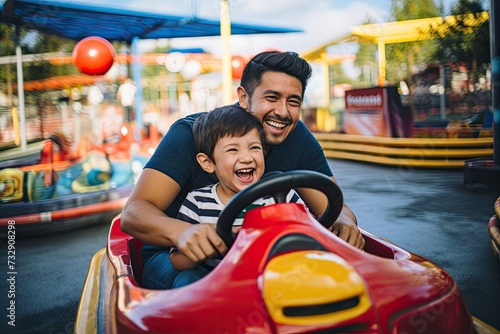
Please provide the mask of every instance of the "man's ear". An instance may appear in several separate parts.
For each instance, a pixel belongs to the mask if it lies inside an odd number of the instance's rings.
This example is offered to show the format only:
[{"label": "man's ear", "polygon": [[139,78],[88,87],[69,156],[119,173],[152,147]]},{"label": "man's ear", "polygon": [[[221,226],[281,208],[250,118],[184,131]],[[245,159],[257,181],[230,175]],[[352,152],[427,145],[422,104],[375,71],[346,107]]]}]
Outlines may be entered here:
[{"label": "man's ear", "polygon": [[237,89],[237,93],[240,106],[245,109],[248,109],[249,105],[249,97],[245,89],[241,86],[240,85]]},{"label": "man's ear", "polygon": [[211,159],[204,153],[198,153],[196,156],[197,161],[203,170],[207,172],[208,173],[212,173],[216,170],[215,169],[214,165]]}]

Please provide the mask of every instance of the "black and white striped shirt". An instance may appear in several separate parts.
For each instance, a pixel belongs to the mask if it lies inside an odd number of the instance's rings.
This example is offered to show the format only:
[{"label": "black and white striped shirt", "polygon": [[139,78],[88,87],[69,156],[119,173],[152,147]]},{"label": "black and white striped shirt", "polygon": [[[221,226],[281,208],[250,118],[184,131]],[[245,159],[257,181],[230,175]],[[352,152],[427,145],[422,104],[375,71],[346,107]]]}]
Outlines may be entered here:
[{"label": "black and white striped shirt", "polygon": [[[219,183],[191,191],[187,196],[179,211],[177,218],[184,221],[194,224],[201,223],[207,223],[216,224],[219,216],[225,206],[221,201],[216,191],[217,184]],[[236,226],[242,226],[244,214],[251,209],[257,207],[273,204],[276,204],[273,198],[271,196],[259,199],[251,204],[251,205],[241,212],[239,216],[235,221],[233,225]],[[291,202],[304,203],[295,191],[291,190],[287,196],[287,202]]]},{"label": "black and white striped shirt", "polygon": [[[205,223],[216,224],[219,216],[225,206],[221,201],[216,191],[218,183],[212,185],[191,191],[187,196],[181,207],[177,216],[178,219],[194,224]],[[254,208],[276,203],[271,196],[259,199],[243,210],[236,219],[232,226],[241,226],[242,224],[245,213]],[[287,196],[287,202],[304,203],[295,191],[291,190]],[[221,261],[218,259],[207,259],[203,262],[210,267],[214,267]],[[176,251],[176,247],[172,247],[170,253]]]}]

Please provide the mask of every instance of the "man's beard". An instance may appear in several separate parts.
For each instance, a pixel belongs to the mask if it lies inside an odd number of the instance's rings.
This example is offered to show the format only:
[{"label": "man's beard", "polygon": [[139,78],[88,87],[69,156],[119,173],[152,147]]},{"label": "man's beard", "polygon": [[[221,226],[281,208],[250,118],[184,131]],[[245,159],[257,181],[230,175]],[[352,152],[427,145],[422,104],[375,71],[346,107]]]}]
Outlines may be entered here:
[{"label": "man's beard", "polygon": [[292,124],[292,120],[288,117],[282,117],[275,115],[271,115],[273,116],[266,117],[263,119],[264,127],[266,135],[265,142],[264,144],[267,145],[271,146],[280,144],[286,137],[284,133],[276,134],[271,133],[268,128],[270,125],[265,123],[267,122],[265,121],[275,121],[281,124],[286,124],[286,125],[283,129],[290,126]]}]

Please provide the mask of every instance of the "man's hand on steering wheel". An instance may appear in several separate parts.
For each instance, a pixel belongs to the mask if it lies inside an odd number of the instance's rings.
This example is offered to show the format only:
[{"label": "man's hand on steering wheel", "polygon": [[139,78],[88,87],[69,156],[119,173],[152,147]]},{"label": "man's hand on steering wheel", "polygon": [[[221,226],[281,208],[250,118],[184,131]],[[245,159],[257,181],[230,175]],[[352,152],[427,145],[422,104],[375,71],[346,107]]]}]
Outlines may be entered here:
[{"label": "man's hand on steering wheel", "polygon": [[340,214],[343,207],[343,197],[339,186],[326,176],[317,172],[309,171],[288,171],[290,172],[276,174],[271,177],[261,179],[260,181],[244,189],[233,197],[221,213],[218,220],[216,230],[228,248],[234,243],[235,236],[231,229],[234,221],[241,211],[256,200],[267,195],[272,196],[276,203],[281,203],[286,201],[286,194],[292,189],[305,187],[321,191],[327,198],[328,204],[325,210],[318,220],[322,225],[328,228],[332,221],[336,221]]},{"label": "man's hand on steering wheel", "polygon": [[357,225],[357,222],[355,217],[351,210],[346,206],[344,205],[341,213],[336,221],[332,225],[329,229],[331,231],[337,236],[348,243],[360,249],[364,249],[365,241]]}]

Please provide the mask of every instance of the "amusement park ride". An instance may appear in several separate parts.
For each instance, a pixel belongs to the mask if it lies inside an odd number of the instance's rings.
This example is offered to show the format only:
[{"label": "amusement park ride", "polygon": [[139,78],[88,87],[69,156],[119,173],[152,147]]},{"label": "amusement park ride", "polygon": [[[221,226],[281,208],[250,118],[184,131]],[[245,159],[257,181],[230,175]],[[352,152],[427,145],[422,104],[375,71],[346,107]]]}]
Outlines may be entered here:
[{"label": "amusement park ride", "polygon": [[[96,145],[91,143],[84,134],[79,145],[74,148],[63,133],[54,133],[42,142],[39,155],[20,157],[0,162],[0,237],[5,237],[9,223],[15,222],[17,235],[22,236],[32,236],[64,231],[109,221],[120,212],[134,185],[134,182],[157,143],[158,137],[156,131],[152,130],[149,138],[138,141],[133,138],[133,125],[125,121],[121,124],[119,133],[109,138],[104,138],[102,144]],[[96,76],[105,74],[111,67],[116,53],[114,47],[105,39],[95,36],[82,39],[73,49],[73,62],[80,72]]]},{"label": "amusement park ride", "polygon": [[[21,47],[16,36],[17,84],[19,104],[20,155],[11,160],[3,151],[0,166],[1,187],[0,192],[0,237],[4,236],[9,222],[15,222],[17,235],[37,235],[62,231],[89,224],[111,220],[121,209],[133,186],[135,178],[150,155],[158,139],[158,132],[151,126],[148,138],[144,138],[142,107],[135,108],[135,127],[125,122],[116,137],[102,145],[81,145],[86,151],[67,151],[66,139],[55,133],[43,145],[45,149],[37,148],[35,155],[28,158],[24,93]],[[135,102],[138,107],[142,102],[141,76],[137,46],[139,39],[177,38],[184,37],[222,36],[226,50],[228,34],[290,33],[302,30],[233,23],[229,21],[228,1],[221,1],[221,21],[198,18],[194,14],[189,17],[126,9],[118,7],[47,0],[6,0],[0,7],[0,21],[19,27],[34,28],[38,31],[79,41],[73,53],[74,64],[84,73],[95,76],[104,73],[113,63],[115,52],[108,40],[130,44],[133,62],[131,73],[137,88]],[[230,76],[230,57],[226,51],[222,61],[229,69],[225,74]],[[57,15],[51,10],[57,8]],[[224,77],[225,87],[228,80]]]},{"label": "amusement park ride", "polygon": [[[338,218],[344,197],[337,185],[324,175],[305,171],[294,171],[265,179],[242,191],[224,208],[217,225],[217,231],[230,250],[218,266],[204,278],[186,287],[170,290],[152,290],[141,287],[141,241],[121,231],[119,213],[134,184],[135,179],[158,139],[155,135],[147,139],[136,140],[130,124],[124,123],[119,139],[88,150],[84,156],[66,149],[65,137],[54,135],[44,141],[39,157],[34,161],[20,158],[0,164],[0,206],[1,212],[0,237],[4,237],[9,222],[15,222],[18,234],[40,234],[61,231],[104,219],[112,220],[106,247],[93,256],[82,293],[75,325],[75,333],[146,333],[150,332],[203,333],[373,333],[469,333],[490,334],[499,332],[471,315],[455,281],[448,273],[431,261],[401,248],[384,239],[362,230],[366,243],[365,250],[359,250],[342,241],[321,225]],[[101,75],[111,68],[115,51],[106,39],[99,37],[81,39],[74,49],[73,57],[75,65],[82,73]],[[312,216],[302,204],[280,202],[280,198],[292,188],[314,188],[324,193],[330,201],[327,209],[319,220]],[[252,209],[246,214],[241,231],[235,236],[231,231],[232,223],[241,210],[257,199],[266,195],[273,196],[278,204]]]},{"label": "amusement park ride", "polygon": [[[319,173],[308,171],[292,171],[264,179],[238,193],[228,204],[218,219],[217,230],[229,250],[217,267],[199,281],[177,289],[162,290],[148,289],[141,285],[142,261],[141,252],[142,242],[121,231],[119,215],[113,220],[108,237],[107,247],[96,253],[92,259],[82,294],[75,324],[75,333],[339,333],[459,333],[496,334],[496,330],[470,314],[456,283],[448,273],[431,261],[401,248],[384,239],[362,230],[366,245],[362,251],[342,241],[324,227],[338,216],[344,198],[338,186],[327,177]],[[329,200],[329,206],[318,221],[300,204],[279,202],[290,188],[314,188],[324,193]],[[241,230],[235,236],[231,230],[233,221],[244,208],[257,199],[267,195],[273,196],[278,204],[251,209],[245,216]]]}]

